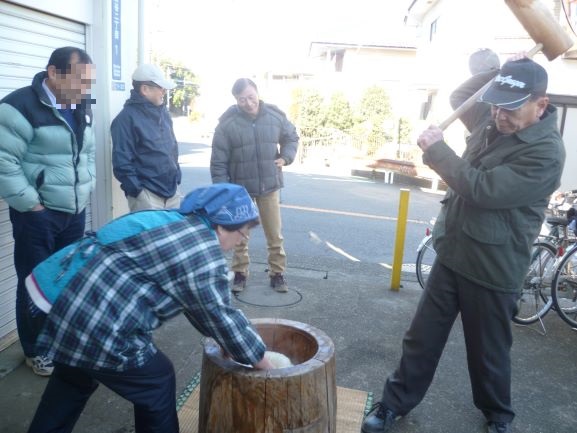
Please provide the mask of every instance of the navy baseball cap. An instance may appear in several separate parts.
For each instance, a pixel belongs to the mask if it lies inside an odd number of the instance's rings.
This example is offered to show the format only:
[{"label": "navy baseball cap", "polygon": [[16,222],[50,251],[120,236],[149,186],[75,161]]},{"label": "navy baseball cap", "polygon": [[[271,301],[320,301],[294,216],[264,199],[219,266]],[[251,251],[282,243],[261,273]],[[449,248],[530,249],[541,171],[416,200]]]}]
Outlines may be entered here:
[{"label": "navy baseball cap", "polygon": [[545,96],[548,82],[547,72],[542,66],[528,58],[522,59],[505,63],[491,85],[480,98],[480,101],[502,108],[509,110],[514,110],[520,107],[529,100],[531,96]]},{"label": "navy baseball cap", "polygon": [[259,213],[253,201],[244,187],[236,184],[224,183],[219,183],[196,189],[189,193],[183,200],[179,209],[179,213],[186,214],[195,213],[200,215],[204,215],[211,223],[221,225],[235,225],[247,223],[259,218]]}]

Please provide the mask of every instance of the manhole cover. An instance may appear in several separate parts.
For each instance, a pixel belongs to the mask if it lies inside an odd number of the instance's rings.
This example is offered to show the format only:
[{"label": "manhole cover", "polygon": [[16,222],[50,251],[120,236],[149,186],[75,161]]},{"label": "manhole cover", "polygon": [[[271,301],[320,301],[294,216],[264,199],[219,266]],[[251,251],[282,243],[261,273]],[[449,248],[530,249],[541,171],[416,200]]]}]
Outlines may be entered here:
[{"label": "manhole cover", "polygon": [[234,296],[239,302],[255,306],[270,307],[281,307],[294,305],[301,301],[302,297],[301,293],[289,286],[289,291],[285,293],[280,293],[275,291],[268,285],[253,283],[249,280],[248,284],[244,291]]}]

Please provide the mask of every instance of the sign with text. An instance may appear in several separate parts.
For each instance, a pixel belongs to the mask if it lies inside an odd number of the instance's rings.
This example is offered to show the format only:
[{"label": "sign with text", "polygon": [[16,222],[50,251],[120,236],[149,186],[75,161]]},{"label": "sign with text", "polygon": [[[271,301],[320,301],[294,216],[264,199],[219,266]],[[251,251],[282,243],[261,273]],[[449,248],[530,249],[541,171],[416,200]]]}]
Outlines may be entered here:
[{"label": "sign with text", "polygon": [[121,34],[121,0],[112,0],[111,26],[112,56],[112,80],[121,80]]}]

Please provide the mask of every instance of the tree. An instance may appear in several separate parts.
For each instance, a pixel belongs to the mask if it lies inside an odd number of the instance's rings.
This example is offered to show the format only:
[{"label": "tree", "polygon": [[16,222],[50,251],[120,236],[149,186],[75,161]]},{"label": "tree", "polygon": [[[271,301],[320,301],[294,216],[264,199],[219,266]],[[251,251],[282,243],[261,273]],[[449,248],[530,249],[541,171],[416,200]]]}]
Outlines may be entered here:
[{"label": "tree", "polygon": [[410,143],[412,127],[409,119],[405,117],[400,117],[398,125],[398,144],[406,144]]},{"label": "tree", "polygon": [[304,96],[303,94],[304,92],[302,88],[296,88],[292,90],[291,99],[291,105],[289,106],[288,115],[289,119],[295,124],[298,124],[299,116],[300,112],[300,108],[303,102]]},{"label": "tree", "polygon": [[171,113],[184,115],[188,114],[188,107],[193,105],[194,101],[199,95],[199,87],[195,74],[189,69],[184,67],[182,63],[167,59],[159,59],[158,63],[162,70],[166,71],[167,75],[178,85],[169,92],[169,109]]},{"label": "tree", "polygon": [[386,119],[392,117],[392,111],[390,99],[385,89],[375,85],[366,89],[361,99],[360,106],[360,115],[365,120],[376,118]]},{"label": "tree", "polygon": [[384,144],[393,140],[393,131],[385,127],[385,123],[391,123],[392,117],[392,109],[389,96],[384,88],[375,85],[366,89],[360,101],[359,112],[357,119],[357,123],[364,123],[368,128],[368,139],[369,145],[374,151]]},{"label": "tree", "polygon": [[303,137],[314,137],[318,135],[320,129],[324,124],[323,101],[322,95],[316,89],[296,89],[293,92],[293,101],[289,110],[292,119],[299,128]]},{"label": "tree", "polygon": [[342,92],[337,92],[332,95],[325,113],[325,126],[335,128],[344,131],[348,131],[353,125],[353,111],[348,101]]}]

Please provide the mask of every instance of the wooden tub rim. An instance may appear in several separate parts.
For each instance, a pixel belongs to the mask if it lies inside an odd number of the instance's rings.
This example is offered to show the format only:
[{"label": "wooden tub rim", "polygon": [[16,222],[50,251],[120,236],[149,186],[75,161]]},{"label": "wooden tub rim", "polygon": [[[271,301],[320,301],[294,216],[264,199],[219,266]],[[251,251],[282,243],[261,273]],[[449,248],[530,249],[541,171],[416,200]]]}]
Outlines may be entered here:
[{"label": "wooden tub rim", "polygon": [[222,369],[228,371],[237,375],[250,376],[257,378],[270,377],[292,377],[324,367],[334,356],[334,344],[332,340],[324,331],[305,323],[286,319],[272,318],[259,318],[250,320],[253,325],[276,325],[292,327],[312,336],[316,340],[318,348],[316,352],[311,358],[304,362],[290,367],[268,370],[257,370],[251,367],[239,363],[229,358],[224,358],[219,344],[211,338],[206,338],[203,343],[204,349],[204,353],[211,361]]}]

